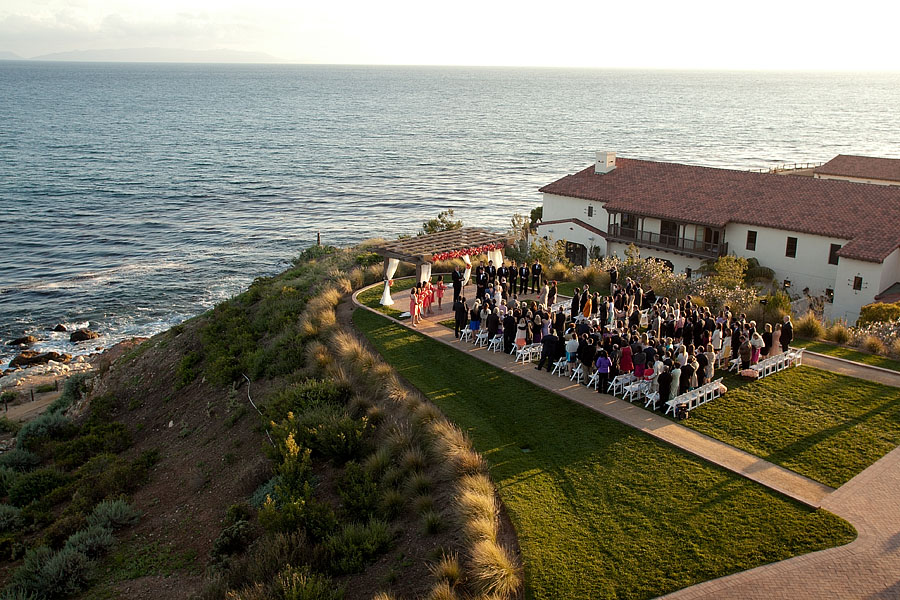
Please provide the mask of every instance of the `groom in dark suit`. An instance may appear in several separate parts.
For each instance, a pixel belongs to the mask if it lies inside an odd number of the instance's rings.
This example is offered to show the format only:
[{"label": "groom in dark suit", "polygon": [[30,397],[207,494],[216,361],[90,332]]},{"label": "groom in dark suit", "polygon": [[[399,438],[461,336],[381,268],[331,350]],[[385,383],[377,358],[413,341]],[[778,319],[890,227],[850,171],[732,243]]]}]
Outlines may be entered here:
[{"label": "groom in dark suit", "polygon": [[531,292],[536,293],[540,291],[542,270],[542,265],[536,259],[531,269],[532,280],[531,283]]},{"label": "groom in dark suit", "polygon": [[523,262],[522,266],[519,268],[519,272],[520,288],[519,293],[523,294],[527,293],[529,276],[530,272],[527,263]]},{"label": "groom in dark suit", "polygon": [[459,266],[457,265],[454,270],[452,274],[453,295],[453,302],[456,303],[459,299],[461,295],[463,277],[459,270]]}]

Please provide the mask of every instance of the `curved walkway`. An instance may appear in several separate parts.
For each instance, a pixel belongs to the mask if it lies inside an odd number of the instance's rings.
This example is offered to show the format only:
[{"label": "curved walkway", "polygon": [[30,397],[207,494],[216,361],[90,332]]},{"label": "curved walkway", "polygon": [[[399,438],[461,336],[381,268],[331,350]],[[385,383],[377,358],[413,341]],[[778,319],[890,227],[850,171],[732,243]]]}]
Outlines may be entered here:
[{"label": "curved walkway", "polygon": [[[673,422],[659,415],[612,396],[591,391],[584,386],[535,370],[531,364],[515,364],[505,353],[495,353],[456,341],[451,330],[437,323],[452,316],[448,305],[420,324],[417,331],[581,404],[813,507],[822,507],[850,522],[858,531],[858,538],[848,545],[804,555],[696,585],[666,596],[670,600],[733,598],[788,599],[900,599],[900,446],[837,490]],[[867,379],[868,370],[855,370],[852,365],[842,365],[840,373]],[[806,360],[806,352],[803,363],[829,370],[827,361]],[[373,311],[358,302],[358,290],[352,297],[358,307]],[[408,327],[408,323],[392,319],[397,323]]]},{"label": "curved walkway", "polygon": [[900,387],[900,372],[889,370],[819,353],[804,350],[803,357],[803,363],[819,369],[870,381],[894,387]]}]

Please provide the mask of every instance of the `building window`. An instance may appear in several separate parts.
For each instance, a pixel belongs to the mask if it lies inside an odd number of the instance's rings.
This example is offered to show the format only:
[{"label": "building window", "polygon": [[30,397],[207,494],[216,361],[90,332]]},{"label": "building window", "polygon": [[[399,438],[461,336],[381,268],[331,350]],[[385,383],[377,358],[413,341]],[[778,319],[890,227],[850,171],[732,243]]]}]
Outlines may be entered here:
[{"label": "building window", "polygon": [[757,231],[748,230],[747,234],[746,249],[751,251],[755,251],[756,247],[757,237]]},{"label": "building window", "polygon": [[786,257],[795,258],[797,249],[797,237],[787,237],[786,252]]},{"label": "building window", "polygon": [[587,209],[587,216],[590,217],[588,218],[593,217],[593,206],[591,205],[589,205]]},{"label": "building window", "polygon": [[855,276],[853,280],[852,289],[858,291],[862,289],[863,280],[861,276]]},{"label": "building window", "polygon": [[826,302],[832,303],[834,299],[834,290],[831,288],[826,288],[825,293]]},{"label": "building window", "polygon": [[839,258],[837,253],[841,248],[841,244],[831,244],[830,249],[828,263],[832,265],[837,265]]},{"label": "building window", "polygon": [[685,270],[685,274],[687,279],[690,279],[692,275],[692,270],[690,267],[686,267]]}]

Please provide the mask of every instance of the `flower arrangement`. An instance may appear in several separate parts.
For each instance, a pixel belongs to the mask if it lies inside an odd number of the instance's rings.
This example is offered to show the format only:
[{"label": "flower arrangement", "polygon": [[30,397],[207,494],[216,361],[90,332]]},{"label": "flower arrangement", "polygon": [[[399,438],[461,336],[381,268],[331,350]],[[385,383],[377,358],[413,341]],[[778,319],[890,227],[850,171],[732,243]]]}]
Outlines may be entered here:
[{"label": "flower arrangement", "polygon": [[505,244],[501,243],[492,243],[483,245],[451,251],[432,254],[432,260],[439,261],[460,258],[466,255],[473,256],[483,254],[490,251],[499,250],[504,248]]}]

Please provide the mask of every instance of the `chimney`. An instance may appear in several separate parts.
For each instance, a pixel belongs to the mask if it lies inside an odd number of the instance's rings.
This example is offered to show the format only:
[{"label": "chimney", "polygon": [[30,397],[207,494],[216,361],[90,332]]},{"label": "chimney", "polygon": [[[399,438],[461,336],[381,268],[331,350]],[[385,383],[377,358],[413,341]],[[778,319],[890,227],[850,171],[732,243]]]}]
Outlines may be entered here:
[{"label": "chimney", "polygon": [[595,173],[600,174],[605,174],[610,172],[615,169],[616,153],[614,152],[597,152],[597,158],[595,166]]}]

